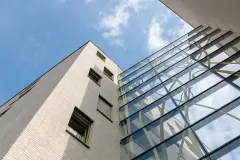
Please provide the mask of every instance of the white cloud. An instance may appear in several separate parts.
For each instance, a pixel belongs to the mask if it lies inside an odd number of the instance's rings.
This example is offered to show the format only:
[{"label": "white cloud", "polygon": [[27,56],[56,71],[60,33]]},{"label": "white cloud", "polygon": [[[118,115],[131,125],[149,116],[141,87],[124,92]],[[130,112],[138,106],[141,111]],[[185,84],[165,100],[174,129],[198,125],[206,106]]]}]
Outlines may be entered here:
[{"label": "white cloud", "polygon": [[149,27],[148,34],[148,50],[151,54],[152,53],[167,45],[169,43],[165,38],[164,40],[163,34],[165,30],[164,29],[162,25],[163,25],[163,23],[157,22],[155,18],[153,18]]},{"label": "white cloud", "polygon": [[188,23],[181,19],[180,20],[180,29],[177,30],[177,33],[179,37],[184,35],[185,34],[189,32],[194,28],[188,24]]},{"label": "white cloud", "polygon": [[103,37],[106,38],[117,37],[121,35],[121,27],[127,26],[128,21],[129,17],[129,12],[127,12],[123,6],[119,6],[114,9],[115,10],[113,15],[103,15],[101,20],[99,24],[100,28],[102,28],[104,30]]},{"label": "white cloud", "polygon": [[101,17],[98,26],[99,29],[103,31],[103,36],[105,39],[109,39],[111,43],[117,45],[121,45],[121,47],[124,43],[124,39],[123,41],[121,37],[122,35],[122,29],[128,26],[128,22],[130,17],[133,12],[137,13],[142,7],[143,2],[148,2],[144,0],[142,0],[140,3],[140,0],[119,0],[117,5],[111,9],[109,14],[101,13],[100,14]]},{"label": "white cloud", "polygon": [[178,26],[179,27],[169,29],[168,31],[168,35],[172,37],[172,40],[174,40],[186,34],[192,30],[194,28],[191,26],[186,22],[182,19],[179,19]]}]

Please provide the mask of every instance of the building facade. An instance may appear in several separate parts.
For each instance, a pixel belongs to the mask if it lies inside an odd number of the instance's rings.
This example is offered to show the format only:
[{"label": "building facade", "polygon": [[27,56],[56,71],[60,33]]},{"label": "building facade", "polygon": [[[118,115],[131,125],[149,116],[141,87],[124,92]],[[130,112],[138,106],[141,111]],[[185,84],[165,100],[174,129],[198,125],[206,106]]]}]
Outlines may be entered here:
[{"label": "building facade", "polygon": [[118,108],[118,93],[117,76],[121,73],[121,69],[98,48],[92,42],[88,42],[27,87],[3,105],[0,109],[0,159],[11,160],[81,160],[116,160],[120,159],[119,115]]},{"label": "building facade", "polygon": [[236,160],[240,159],[240,56],[240,37],[234,32],[208,27],[199,26],[192,31],[153,54],[125,71],[119,75],[119,90],[120,94],[119,98],[120,110],[121,142],[123,148],[121,154],[123,160],[194,160],[198,159],[211,160]]},{"label": "building facade", "polygon": [[224,30],[229,30],[233,31],[237,33],[240,33],[240,23],[238,20],[240,12],[240,1],[238,0],[210,0],[212,1],[206,0],[159,0],[172,10],[187,22],[193,26],[194,28],[200,25],[209,26],[213,27],[214,28],[220,28]]},{"label": "building facade", "polygon": [[[205,13],[196,6],[203,6],[205,0],[197,2],[193,0],[186,5],[187,1],[168,1],[162,0],[165,4],[195,27],[192,31],[166,46],[128,69],[123,71],[102,51],[93,43],[89,41],[21,91],[0,107],[0,159],[13,160],[124,160],[240,160],[240,154],[240,38],[238,33],[240,26],[234,17],[233,11],[228,10],[230,17],[225,11],[225,16],[216,16],[219,11],[210,9],[216,1],[210,1]],[[205,19],[200,17],[206,14],[211,16]],[[233,4],[237,6],[238,2],[233,0]],[[224,6],[218,5],[219,10]]]}]

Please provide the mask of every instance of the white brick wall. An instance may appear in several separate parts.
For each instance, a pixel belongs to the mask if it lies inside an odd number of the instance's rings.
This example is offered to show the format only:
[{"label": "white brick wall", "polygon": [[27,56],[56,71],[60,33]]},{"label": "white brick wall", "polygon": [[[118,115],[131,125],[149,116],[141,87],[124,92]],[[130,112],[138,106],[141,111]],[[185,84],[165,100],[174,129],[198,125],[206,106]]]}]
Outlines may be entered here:
[{"label": "white brick wall", "polygon": [[[118,108],[117,77],[119,69],[111,60],[107,59],[106,62],[101,61],[96,55],[96,51],[98,50],[95,45],[89,42],[85,48],[71,67],[43,104],[36,114],[12,146],[3,159],[8,160],[59,160],[116,160],[120,159],[120,153],[119,130]],[[87,148],[82,144],[67,133],[66,128],[72,113],[75,106],[79,107],[85,113],[94,120],[90,149]],[[113,124],[96,110],[98,97],[99,93],[113,105]],[[90,67],[96,70],[96,65],[100,70],[99,74],[103,77],[101,87],[98,86],[87,77]],[[105,66],[113,72],[115,76],[115,84],[104,75],[101,72]]]}]

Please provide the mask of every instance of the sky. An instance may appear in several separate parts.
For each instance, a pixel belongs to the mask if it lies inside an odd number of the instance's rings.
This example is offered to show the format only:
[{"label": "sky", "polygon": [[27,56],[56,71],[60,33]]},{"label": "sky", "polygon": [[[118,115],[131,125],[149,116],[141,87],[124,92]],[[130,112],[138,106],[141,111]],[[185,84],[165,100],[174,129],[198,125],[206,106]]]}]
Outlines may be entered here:
[{"label": "sky", "polygon": [[188,32],[193,28],[188,24],[157,0],[40,0],[27,0],[23,1],[15,0],[2,0],[0,3],[0,62],[0,104],[2,104],[28,85],[29,84],[79,47],[89,40],[91,40],[98,46],[116,63],[123,69],[127,69],[147,56],[163,47],[172,41]]}]

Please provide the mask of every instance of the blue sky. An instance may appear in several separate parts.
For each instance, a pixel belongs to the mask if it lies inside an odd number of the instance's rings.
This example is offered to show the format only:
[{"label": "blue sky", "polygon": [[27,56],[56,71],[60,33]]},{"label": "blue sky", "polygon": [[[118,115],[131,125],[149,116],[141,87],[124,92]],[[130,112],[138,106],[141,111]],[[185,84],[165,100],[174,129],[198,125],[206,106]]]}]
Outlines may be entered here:
[{"label": "blue sky", "polygon": [[175,39],[191,30],[191,27],[177,16],[171,11],[157,0],[40,0],[27,0],[23,1],[15,0],[2,0],[0,3],[0,67],[0,105],[14,95],[73,51],[87,41],[91,40],[112,58],[121,68],[126,69],[137,62],[164,46]]}]

